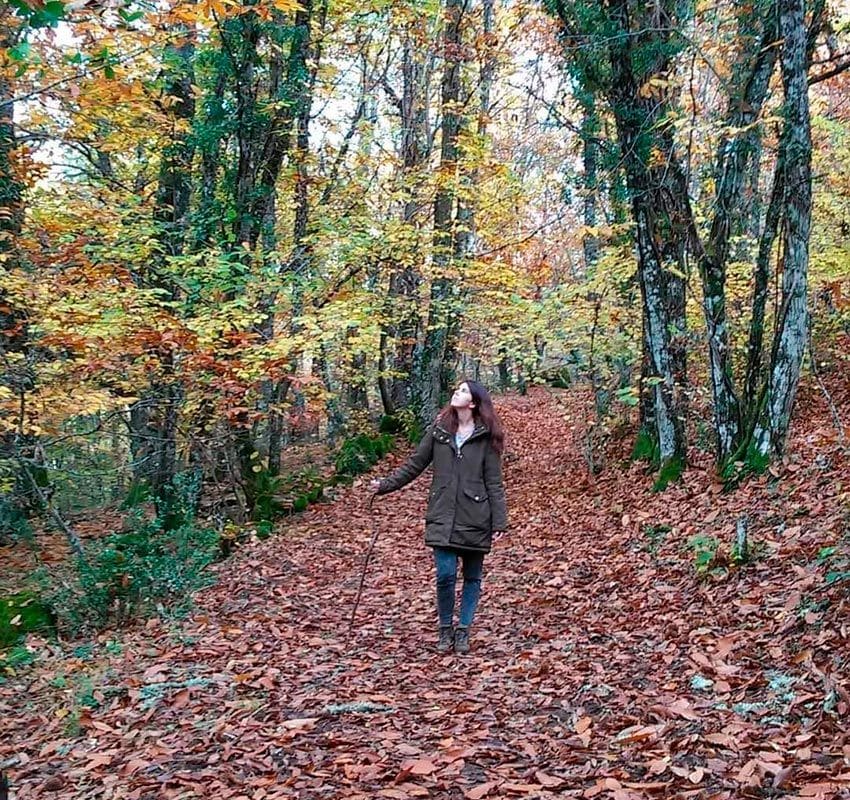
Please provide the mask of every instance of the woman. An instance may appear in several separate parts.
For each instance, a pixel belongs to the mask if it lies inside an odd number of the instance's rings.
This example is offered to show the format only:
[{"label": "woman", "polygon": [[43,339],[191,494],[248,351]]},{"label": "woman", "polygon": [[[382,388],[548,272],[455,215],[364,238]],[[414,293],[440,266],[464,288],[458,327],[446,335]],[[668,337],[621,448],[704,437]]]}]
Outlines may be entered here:
[{"label": "woman", "polygon": [[[436,569],[437,601],[440,628],[437,649],[443,653],[453,648],[458,653],[468,653],[470,631],[479,599],[484,555],[490,551],[492,542],[500,540],[507,528],[507,514],[500,459],[504,449],[504,432],[487,391],[479,382],[468,380],[459,384],[449,403],[440,413],[408,461],[387,478],[372,481],[369,488],[381,495],[400,489],[420,475],[429,464],[433,462],[433,475],[426,517],[425,543],[433,548]],[[457,568],[458,559],[462,559],[464,582],[457,630],[453,627]]]}]

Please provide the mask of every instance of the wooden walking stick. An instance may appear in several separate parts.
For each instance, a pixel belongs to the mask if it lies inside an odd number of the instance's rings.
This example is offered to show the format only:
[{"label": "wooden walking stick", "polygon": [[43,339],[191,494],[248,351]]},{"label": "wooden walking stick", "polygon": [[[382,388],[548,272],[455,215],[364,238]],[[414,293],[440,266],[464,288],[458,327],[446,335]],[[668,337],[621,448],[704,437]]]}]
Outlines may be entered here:
[{"label": "wooden walking stick", "polygon": [[373,508],[373,504],[377,495],[373,494],[369,501],[368,507],[371,517],[373,532],[370,545],[364,562],[356,598],[352,611],[349,627],[349,635],[353,629],[356,614],[360,601],[367,571],[370,560],[377,541],[379,530],[375,518]]}]

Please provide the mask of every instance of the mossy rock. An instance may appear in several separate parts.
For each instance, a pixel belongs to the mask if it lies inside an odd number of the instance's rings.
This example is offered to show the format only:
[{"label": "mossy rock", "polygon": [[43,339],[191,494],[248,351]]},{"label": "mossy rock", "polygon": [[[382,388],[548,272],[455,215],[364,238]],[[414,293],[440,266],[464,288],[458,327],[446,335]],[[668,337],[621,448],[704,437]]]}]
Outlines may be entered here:
[{"label": "mossy rock", "polygon": [[8,647],[13,645],[24,637],[27,633],[34,632],[46,634],[55,633],[55,615],[50,607],[31,592],[20,592],[0,599],[0,647]]}]

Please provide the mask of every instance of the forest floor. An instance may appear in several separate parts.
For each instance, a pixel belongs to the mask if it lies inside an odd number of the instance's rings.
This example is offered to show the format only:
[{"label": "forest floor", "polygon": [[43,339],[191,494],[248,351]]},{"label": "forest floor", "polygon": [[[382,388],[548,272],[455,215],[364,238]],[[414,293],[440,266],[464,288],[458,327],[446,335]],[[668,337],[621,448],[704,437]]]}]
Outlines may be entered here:
[{"label": "forest floor", "polygon": [[[266,542],[252,542],[216,567],[218,583],[199,594],[195,611],[185,620],[161,619],[81,645],[31,642],[40,652],[39,662],[0,685],[0,759],[19,798],[432,798],[850,798],[850,618],[850,578],[828,583],[829,573],[850,573],[846,559],[850,461],[838,442],[824,399],[816,388],[803,390],[788,459],[771,473],[724,494],[707,457],[697,456],[680,485],[652,494],[652,477],[612,446],[608,468],[592,477],[582,456],[588,405],[580,393],[539,390],[498,400],[510,437],[505,473],[512,530],[486,560],[484,591],[469,656],[436,654],[433,564],[421,537],[426,478],[374,504],[380,534],[353,632],[348,624],[372,527],[365,478],[330,503],[313,506]],[[756,556],[745,566],[726,563],[738,517],[746,513]],[[698,575],[694,535],[714,554],[713,571]],[[383,475],[406,455],[402,448],[374,471]],[[850,402],[837,398],[845,419]]]}]

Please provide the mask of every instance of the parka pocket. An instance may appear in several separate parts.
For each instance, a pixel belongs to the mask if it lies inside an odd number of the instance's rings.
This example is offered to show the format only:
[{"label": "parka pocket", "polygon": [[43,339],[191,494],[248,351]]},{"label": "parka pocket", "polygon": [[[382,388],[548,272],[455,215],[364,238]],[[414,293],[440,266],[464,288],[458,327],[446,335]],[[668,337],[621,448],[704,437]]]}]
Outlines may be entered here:
[{"label": "parka pocket", "polygon": [[460,522],[468,526],[482,530],[489,530],[491,521],[491,509],[488,495],[484,487],[471,487],[466,486],[462,489],[463,500],[459,509]]},{"label": "parka pocket", "polygon": [[486,492],[482,489],[475,489],[467,487],[464,487],[463,492],[465,496],[476,503],[484,503],[489,502],[489,498]]}]

